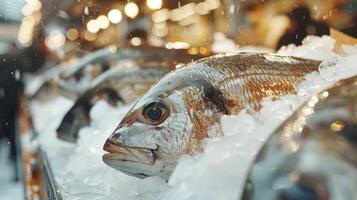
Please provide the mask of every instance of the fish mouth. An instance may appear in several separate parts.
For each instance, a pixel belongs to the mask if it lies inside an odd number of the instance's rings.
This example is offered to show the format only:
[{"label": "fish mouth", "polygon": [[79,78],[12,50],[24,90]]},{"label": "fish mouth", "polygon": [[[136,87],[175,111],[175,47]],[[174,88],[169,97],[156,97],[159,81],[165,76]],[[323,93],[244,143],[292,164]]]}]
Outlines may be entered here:
[{"label": "fish mouth", "polygon": [[131,147],[127,148],[114,145],[108,142],[106,142],[103,148],[103,149],[109,153],[104,154],[103,159],[112,159],[110,160],[116,159],[120,160],[127,161],[142,163],[150,165],[154,164],[156,157],[154,151],[156,150],[152,149],[140,148],[135,147]]},{"label": "fish mouth", "polygon": [[151,168],[149,167],[155,164],[156,158],[155,150],[151,149],[132,147],[123,147],[112,144],[107,141],[103,147],[104,151],[108,152],[103,155],[102,160],[108,165],[128,175],[140,178],[145,178],[151,176],[145,173],[146,169]]}]

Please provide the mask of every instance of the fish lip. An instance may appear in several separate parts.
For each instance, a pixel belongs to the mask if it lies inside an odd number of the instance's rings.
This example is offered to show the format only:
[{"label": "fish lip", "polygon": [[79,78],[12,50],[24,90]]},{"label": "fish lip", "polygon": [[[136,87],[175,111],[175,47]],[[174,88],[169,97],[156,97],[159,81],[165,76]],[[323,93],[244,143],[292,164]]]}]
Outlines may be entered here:
[{"label": "fish lip", "polygon": [[[109,166],[127,175],[142,179],[149,177],[151,176],[142,172],[137,172],[126,169],[122,167],[119,167],[115,165],[112,165],[111,161],[113,160],[111,159],[107,160],[107,158],[115,155],[108,153],[104,155],[103,154],[103,159],[104,163],[105,163]],[[123,161],[125,160],[119,162],[125,162],[127,163],[132,161]]]},{"label": "fish lip", "polygon": [[[117,153],[105,153],[102,158],[103,162],[109,166],[127,175],[142,179],[152,176],[148,174],[146,174],[143,172],[139,172],[135,171],[135,168],[132,168],[132,170],[127,169],[129,168],[123,167],[120,165],[125,165],[125,163],[139,163],[141,164],[143,162],[138,162],[133,160],[123,159],[118,159],[121,155]],[[115,162],[116,162],[116,164],[112,163]]]},{"label": "fish lip", "polygon": [[145,164],[152,165],[154,164],[156,160],[156,156],[155,151],[158,149],[153,149],[134,147],[124,147],[115,145],[110,143],[111,142],[106,142],[103,148],[103,150],[107,152],[103,156],[103,161],[106,162],[106,160],[113,160],[129,162],[141,163]]}]

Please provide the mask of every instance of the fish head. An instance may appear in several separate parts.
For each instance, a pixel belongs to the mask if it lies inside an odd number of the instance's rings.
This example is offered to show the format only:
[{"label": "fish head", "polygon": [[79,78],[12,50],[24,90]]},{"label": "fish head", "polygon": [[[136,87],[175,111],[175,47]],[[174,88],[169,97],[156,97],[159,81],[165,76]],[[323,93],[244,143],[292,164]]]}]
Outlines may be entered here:
[{"label": "fish head", "polygon": [[206,125],[203,123],[218,117],[207,112],[207,107],[205,103],[204,92],[207,84],[189,84],[183,79],[168,76],[162,80],[152,88],[141,98],[135,103],[106,142],[103,149],[108,152],[103,157],[103,161],[110,166],[120,171],[136,177],[159,176],[167,179],[177,164],[180,157],[184,154],[193,154],[200,149],[200,140],[207,137]]},{"label": "fish head", "polygon": [[90,121],[89,112],[80,102],[76,102],[71,108],[65,115],[62,120],[62,121],[56,130],[57,134],[57,137],[62,140],[67,142],[76,143],[76,142],[78,138],[78,133],[81,128],[89,125]]},{"label": "fish head", "polygon": [[141,99],[128,113],[120,123],[115,131],[106,142],[104,146],[104,150],[110,153],[103,155],[103,159],[106,164],[127,174],[142,178],[144,177],[158,175],[162,177],[168,177],[175,166],[178,159],[177,156],[182,155],[185,151],[190,132],[192,127],[189,116],[187,114],[179,92],[178,92],[164,98]]},{"label": "fish head", "polygon": [[67,142],[76,143],[79,137],[79,132],[81,128],[88,126],[91,122],[90,115],[90,111],[94,104],[100,100],[105,100],[110,104],[114,106],[124,101],[122,99],[113,88],[107,87],[99,86],[92,89],[87,90],[86,92],[79,97],[69,111],[64,116],[61,123],[57,129],[57,137],[62,140]]}]

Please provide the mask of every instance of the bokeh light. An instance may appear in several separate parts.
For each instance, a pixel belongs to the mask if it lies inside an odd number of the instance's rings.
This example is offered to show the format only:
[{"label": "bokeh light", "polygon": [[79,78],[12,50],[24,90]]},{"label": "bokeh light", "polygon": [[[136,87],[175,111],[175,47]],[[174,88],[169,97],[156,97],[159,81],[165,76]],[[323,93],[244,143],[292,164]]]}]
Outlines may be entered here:
[{"label": "bokeh light", "polygon": [[93,20],[88,21],[87,26],[88,31],[92,33],[97,33],[99,30],[100,29],[98,25],[97,24],[96,20],[95,20],[91,19]]},{"label": "bokeh light", "polygon": [[120,23],[120,22],[122,19],[122,12],[121,14],[120,10],[116,9],[112,9],[108,14],[108,17],[111,23],[116,24]]},{"label": "bokeh light", "polygon": [[101,29],[105,29],[109,27],[110,23],[108,17],[104,15],[100,15],[96,20],[96,22],[97,26]]},{"label": "bokeh light", "polygon": [[132,2],[129,2],[125,5],[124,10],[125,14],[130,18],[134,18],[138,15],[139,11],[139,8],[136,3]]},{"label": "bokeh light", "polygon": [[146,4],[150,9],[155,10],[160,9],[162,6],[162,0],[147,0],[146,3]]},{"label": "bokeh light", "polygon": [[47,47],[51,50],[56,50],[60,48],[64,45],[66,39],[62,32],[56,29],[52,31],[51,31],[49,35],[45,40],[45,43]]},{"label": "bokeh light", "polygon": [[79,32],[74,28],[70,28],[72,29],[69,29],[66,33],[67,38],[71,41],[73,41],[77,39],[78,39],[79,35]]}]

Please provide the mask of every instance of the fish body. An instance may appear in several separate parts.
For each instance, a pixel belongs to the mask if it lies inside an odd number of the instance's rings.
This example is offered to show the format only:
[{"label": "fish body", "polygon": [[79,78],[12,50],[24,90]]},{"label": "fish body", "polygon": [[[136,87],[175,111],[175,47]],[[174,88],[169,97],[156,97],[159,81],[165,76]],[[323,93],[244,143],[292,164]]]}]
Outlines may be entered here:
[{"label": "fish body", "polygon": [[200,143],[203,139],[217,137],[223,135],[220,124],[221,115],[231,115],[236,114],[244,108],[248,107],[255,111],[260,109],[260,100],[265,97],[277,98],[282,95],[294,92],[294,83],[308,73],[318,69],[319,61],[308,60],[271,54],[240,53],[235,55],[219,55],[199,60],[166,75],[141,98],[133,105],[112,135],[108,139],[104,146],[104,150],[109,152],[102,157],[105,163],[125,173],[142,178],[157,175],[167,179],[183,154],[195,154],[200,148]]},{"label": "fish body", "polygon": [[[70,142],[76,142],[78,138],[78,133],[80,129],[90,124],[90,118],[89,113],[94,104],[100,100],[105,100],[111,105],[115,106],[121,103],[126,105],[131,103],[141,96],[165,74],[172,70],[179,64],[189,62],[193,59],[200,57],[198,56],[182,55],[184,52],[180,50],[170,50],[159,48],[139,49],[133,50],[128,49],[124,52],[132,53],[140,59],[132,60],[125,59],[121,61],[119,65],[108,70],[99,76],[89,84],[88,88],[76,101],[72,108],[67,112],[57,130],[57,136],[61,139]],[[151,49],[151,52],[145,54],[142,51]],[[157,52],[156,57],[154,56],[156,50]],[[167,56],[165,58],[165,52],[167,52]],[[170,61],[167,60],[169,57]]]},{"label": "fish body", "polygon": [[299,109],[283,124],[276,130],[260,151],[255,161],[252,166],[246,182],[245,188],[242,199],[256,200],[261,199],[271,200],[280,199],[310,199],[325,200],[332,199],[337,200],[352,199],[356,199],[357,195],[357,83],[357,76],[341,81],[331,88],[319,94],[314,96],[304,105]]},{"label": "fish body", "polygon": [[186,63],[203,57],[202,55],[192,55],[188,54],[188,50],[184,49],[166,49],[166,48],[144,45],[142,46],[131,46],[127,48],[107,48],[96,51],[84,57],[80,62],[73,66],[62,72],[62,77],[69,77],[80,72],[88,66],[88,64],[108,62],[109,63],[115,62],[119,60],[135,60],[138,64],[142,66],[149,65],[153,63],[157,66],[159,65],[161,66],[174,65],[182,63]]},{"label": "fish body", "polygon": [[154,66],[157,67],[174,66],[178,64],[191,62],[192,61],[203,57],[203,55],[190,55],[186,49],[168,49],[160,47],[146,46],[139,46],[137,47],[123,48],[116,50],[116,48],[105,48],[86,55],[77,62],[58,65],[54,67],[38,77],[30,84],[33,86],[28,88],[30,98],[34,98],[38,96],[47,96],[50,91],[55,91],[72,99],[77,99],[82,93],[88,89],[94,79],[104,72],[119,65],[124,61],[134,61],[142,67],[150,67]]}]

